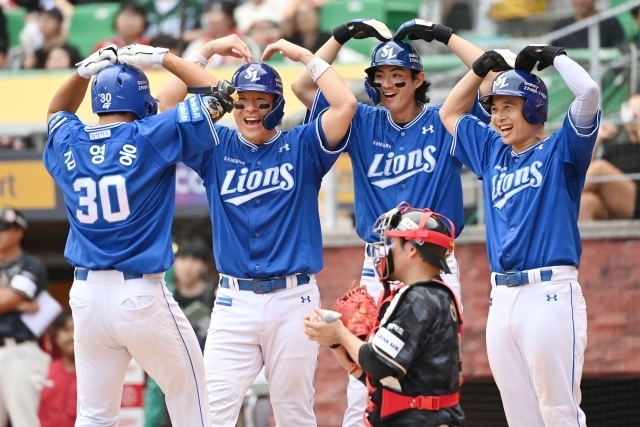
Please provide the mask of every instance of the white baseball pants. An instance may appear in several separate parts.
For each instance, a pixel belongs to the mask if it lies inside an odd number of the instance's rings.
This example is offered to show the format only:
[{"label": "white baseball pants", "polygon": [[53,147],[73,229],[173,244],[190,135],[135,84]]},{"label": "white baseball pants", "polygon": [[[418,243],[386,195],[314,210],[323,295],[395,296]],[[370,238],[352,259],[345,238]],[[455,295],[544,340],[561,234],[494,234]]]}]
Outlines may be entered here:
[{"label": "white baseball pants", "polygon": [[319,348],[317,343],[308,339],[303,330],[303,315],[314,313],[314,308],[320,306],[320,297],[315,278],[311,275],[309,284],[262,294],[219,287],[204,351],[206,374],[212,425],[219,427],[235,427],[244,396],[264,365],[267,382],[276,425],[280,427],[317,427],[317,422],[313,410],[314,378]]},{"label": "white baseball pants", "polygon": [[40,401],[40,394],[46,380],[51,359],[49,355],[42,351],[36,341],[28,341],[16,344],[12,338],[5,338],[5,345],[0,348],[0,426],[5,426],[9,420],[13,427],[39,427],[38,409]]},{"label": "white baseball pants", "polygon": [[[581,399],[580,383],[587,340],[587,323],[586,306],[575,268],[563,266],[529,270],[529,284],[516,287],[497,286],[492,278],[491,304],[486,331],[488,359],[495,380],[500,391],[508,424],[514,427],[586,427],[585,415],[579,406]],[[540,282],[540,270],[553,269],[552,281]]]},{"label": "white baseball pants", "polygon": [[[349,376],[349,382],[347,390],[347,399],[348,405],[343,418],[343,427],[364,427],[364,415],[368,398],[367,388],[358,380],[352,376]],[[373,263],[373,257],[368,256],[365,250],[365,258],[363,268],[363,273],[360,283],[365,285],[369,293],[376,302],[383,288]],[[453,253],[447,258],[447,262],[452,274],[442,274],[442,279],[454,292],[460,302],[461,294],[461,286],[459,280],[459,273],[458,264]],[[372,270],[375,276],[370,275]]]},{"label": "white baseball pants", "polygon": [[203,357],[194,331],[163,282],[164,273],[146,275],[139,279],[125,280],[122,272],[113,271],[90,271],[86,281],[75,280],[69,295],[75,327],[74,335],[78,396],[78,413],[75,425],[79,427],[109,427],[117,425],[125,374],[132,356],[158,384],[165,394],[167,407],[174,427],[209,427]]}]

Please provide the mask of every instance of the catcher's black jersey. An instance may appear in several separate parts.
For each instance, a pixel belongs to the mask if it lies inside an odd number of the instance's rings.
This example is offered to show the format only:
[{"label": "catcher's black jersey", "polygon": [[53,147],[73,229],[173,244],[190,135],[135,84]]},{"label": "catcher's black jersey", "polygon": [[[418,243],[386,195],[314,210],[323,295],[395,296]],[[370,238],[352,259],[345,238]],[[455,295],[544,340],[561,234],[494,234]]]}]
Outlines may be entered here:
[{"label": "catcher's black jersey", "polygon": [[[460,389],[461,371],[461,351],[459,333],[459,320],[455,301],[450,291],[443,285],[432,282],[422,282],[402,288],[393,299],[386,311],[376,334],[370,337],[367,350],[371,352],[368,363],[361,359],[362,366],[371,376],[373,385],[378,387],[372,399],[379,407],[381,399],[382,386],[388,388],[397,393],[408,396],[433,396],[454,393]],[[379,408],[369,415],[369,420],[375,427],[390,426],[399,427],[460,426],[464,425],[464,414],[460,405],[434,411],[409,409],[380,420]]]},{"label": "catcher's black jersey", "polygon": [[[9,288],[18,293],[31,300],[36,298],[42,290],[46,289],[48,285],[46,269],[43,263],[37,258],[28,254],[23,254],[21,257],[6,264],[0,262],[0,288]],[[21,313],[17,311],[11,311],[0,315],[0,337],[10,337],[19,340],[32,340],[36,338],[33,334],[21,320]]]}]

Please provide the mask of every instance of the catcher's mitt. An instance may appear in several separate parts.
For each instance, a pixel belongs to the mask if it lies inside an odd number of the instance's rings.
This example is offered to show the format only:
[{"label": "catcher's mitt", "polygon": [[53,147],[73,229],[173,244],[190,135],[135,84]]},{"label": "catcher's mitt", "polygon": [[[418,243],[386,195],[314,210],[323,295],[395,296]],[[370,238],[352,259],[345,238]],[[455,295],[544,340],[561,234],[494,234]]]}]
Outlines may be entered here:
[{"label": "catcher's mitt", "polygon": [[352,288],[336,301],[335,307],[337,312],[342,314],[341,320],[348,329],[352,333],[364,341],[376,325],[377,308],[375,301],[363,284],[354,288],[352,284]]}]

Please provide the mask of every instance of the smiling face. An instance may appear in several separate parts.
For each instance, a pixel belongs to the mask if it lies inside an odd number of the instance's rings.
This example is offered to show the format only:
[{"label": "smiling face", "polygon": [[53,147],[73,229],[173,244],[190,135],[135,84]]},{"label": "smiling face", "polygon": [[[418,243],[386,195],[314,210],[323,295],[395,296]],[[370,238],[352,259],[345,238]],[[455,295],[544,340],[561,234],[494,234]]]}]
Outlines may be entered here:
[{"label": "smiling face", "polygon": [[516,148],[525,149],[527,145],[532,145],[540,140],[540,131],[544,129],[542,124],[535,125],[526,121],[522,113],[523,106],[526,99],[515,96],[495,95],[492,100],[491,109],[491,123],[501,136],[505,144]]},{"label": "smiling face", "polygon": [[[412,77],[412,69],[390,65],[383,65],[375,68],[374,73],[374,83],[380,84],[381,97],[381,101],[386,109],[390,111],[392,115],[416,107],[415,95],[416,89],[420,87],[424,81],[424,73],[420,72],[415,77]],[[398,83],[401,87],[397,87]]]},{"label": "smiling face", "polygon": [[[262,118],[274,109],[275,95],[267,92],[251,91],[238,92],[239,99],[236,103],[245,106],[241,109],[234,109],[234,118],[240,132],[245,139],[254,144],[260,144],[267,141],[273,137],[277,131],[275,129],[269,130],[265,129],[262,123]],[[269,104],[269,108],[260,108],[260,105]]]}]

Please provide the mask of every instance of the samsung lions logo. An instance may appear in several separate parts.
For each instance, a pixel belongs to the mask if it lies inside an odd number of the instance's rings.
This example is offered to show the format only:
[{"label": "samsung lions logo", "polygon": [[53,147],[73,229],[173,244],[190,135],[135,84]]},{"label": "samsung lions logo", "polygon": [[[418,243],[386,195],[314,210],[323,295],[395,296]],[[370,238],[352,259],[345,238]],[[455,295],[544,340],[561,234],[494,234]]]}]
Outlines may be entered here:
[{"label": "samsung lions logo", "polygon": [[510,173],[502,172],[492,177],[492,198],[493,206],[498,209],[502,209],[508,201],[518,193],[530,187],[535,188],[541,185],[543,177],[540,171],[543,165],[541,161],[534,161],[531,166],[525,166]]},{"label": "samsung lions logo", "polygon": [[422,149],[417,149],[405,154],[396,154],[392,152],[386,154],[376,154],[367,172],[367,176],[372,184],[383,189],[401,182],[421,172],[431,173],[435,170],[436,164],[436,160],[433,155],[436,151],[436,146],[430,145]]},{"label": "samsung lions logo", "polygon": [[292,175],[293,167],[292,163],[284,163],[284,164],[264,170],[255,170],[249,173],[249,169],[245,167],[240,170],[240,174],[236,176],[238,169],[228,170],[220,192],[221,196],[238,193],[239,195],[231,198],[225,199],[225,202],[238,206],[259,196],[278,190],[289,191],[294,187],[294,180]]},{"label": "samsung lions logo", "polygon": [[393,51],[393,47],[387,46],[383,46],[382,48],[382,52],[381,57],[389,59],[395,58],[396,56],[394,52]]},{"label": "samsung lions logo", "polygon": [[508,82],[506,80],[506,74],[505,76],[504,74],[497,77],[494,82],[493,89],[494,91],[498,89],[501,89],[508,86]]},{"label": "samsung lions logo", "polygon": [[246,79],[250,79],[251,82],[254,82],[258,80],[257,69],[252,68],[248,68],[246,73],[245,76]]}]

